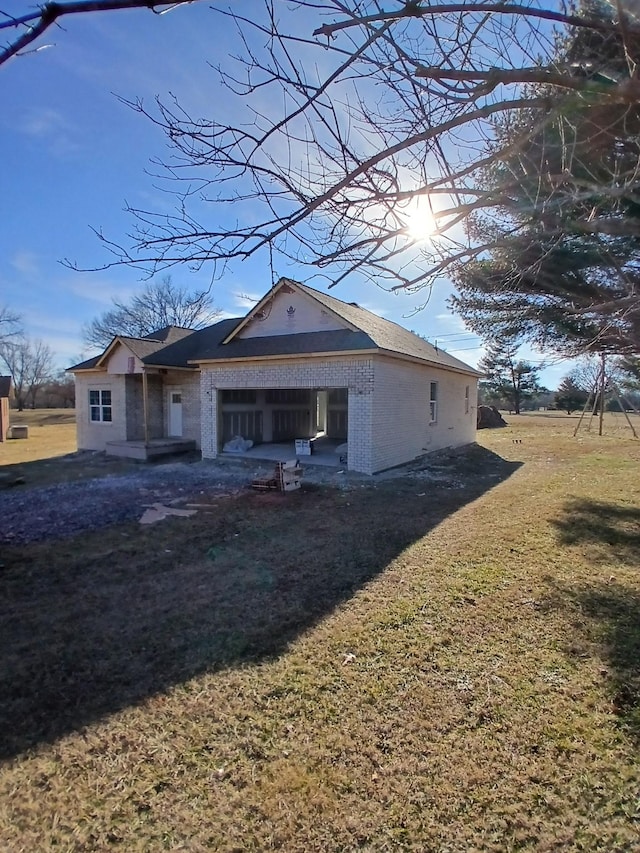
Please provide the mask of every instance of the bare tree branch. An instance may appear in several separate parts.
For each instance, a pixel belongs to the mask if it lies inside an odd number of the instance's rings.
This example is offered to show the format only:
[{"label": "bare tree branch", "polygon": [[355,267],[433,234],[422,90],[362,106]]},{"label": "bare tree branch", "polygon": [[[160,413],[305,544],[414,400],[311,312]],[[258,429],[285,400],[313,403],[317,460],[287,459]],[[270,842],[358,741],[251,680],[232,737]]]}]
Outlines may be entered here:
[{"label": "bare tree branch", "polygon": [[[356,271],[385,289],[417,290],[486,260],[523,234],[533,221],[554,245],[565,240],[590,239],[595,253],[608,259],[596,268],[616,278],[615,302],[624,320],[638,275],[632,259],[620,257],[621,274],[614,269],[610,244],[640,238],[639,217],[624,213],[640,203],[640,24],[631,14],[610,12],[585,0],[574,5],[535,0],[528,3],[458,2],[407,3],[384,12],[377,0],[265,1],[249,16],[233,9],[214,10],[237,27],[236,58],[224,60],[216,71],[235,108],[214,118],[191,115],[174,97],[150,105],[131,100],[127,105],[167,134],[169,155],[151,162],[154,186],[173,194],[176,206],[167,213],[131,207],[133,229],[125,239],[97,233],[112,259],[101,267],[127,263],[150,275],[186,262],[195,268],[212,263],[219,275],[230,261],[252,257],[265,250],[302,265],[334,286]],[[593,314],[599,301],[604,316],[609,310],[604,290],[576,308],[576,314]],[[542,253],[527,274],[547,263]],[[552,155],[539,140],[553,138]]]},{"label": "bare tree branch", "polygon": [[498,3],[436,3],[423,5],[415,3],[408,3],[401,9],[394,12],[379,12],[368,15],[356,15],[346,20],[330,24],[325,24],[314,31],[313,36],[325,36],[329,38],[346,29],[379,22],[399,21],[408,17],[420,18],[428,16],[467,13],[471,14],[478,12],[489,15],[499,14],[507,16],[526,17],[568,25],[601,30],[605,29],[601,21],[585,18],[581,16],[516,4]]},{"label": "bare tree branch", "polygon": [[149,282],[142,291],[127,301],[113,300],[113,307],[107,310],[83,327],[83,338],[86,344],[99,348],[105,348],[117,334],[136,337],[143,337],[168,326],[198,329],[210,324],[221,313],[214,308],[212,297],[208,291],[190,291],[183,287],[173,283],[170,276],[166,276],[161,282]]},{"label": "bare tree branch", "polygon": [[0,305],[0,345],[5,342],[15,337],[21,333],[21,315],[14,311],[5,305]]},{"label": "bare tree branch", "polygon": [[146,8],[155,12],[161,9],[165,10],[198,1],[199,0],[166,0],[162,2],[155,0],[75,0],[75,2],[58,2],[46,2],[36,7],[36,9],[16,17],[0,9],[0,14],[7,19],[0,21],[0,30],[6,30],[12,33],[12,40],[4,47],[0,49],[0,65],[24,51],[61,18],[67,16],[94,12],[141,8]]}]

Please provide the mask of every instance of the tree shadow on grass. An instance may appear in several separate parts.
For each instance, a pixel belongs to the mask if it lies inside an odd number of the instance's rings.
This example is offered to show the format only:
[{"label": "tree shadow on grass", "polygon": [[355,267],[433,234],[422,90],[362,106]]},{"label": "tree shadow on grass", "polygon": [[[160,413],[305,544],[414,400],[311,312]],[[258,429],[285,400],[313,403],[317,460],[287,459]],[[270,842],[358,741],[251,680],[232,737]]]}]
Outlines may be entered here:
[{"label": "tree shadow on grass", "polygon": [[[640,742],[640,592],[615,582],[612,577],[608,582],[596,582],[578,587],[572,587],[553,580],[549,581],[553,591],[549,600],[550,606],[559,609],[569,609],[575,613],[576,630],[590,647],[594,647],[606,666],[605,676],[612,701],[612,706],[626,731]],[[616,503],[576,498],[567,501],[563,515],[554,521],[562,544],[587,546],[591,563],[605,562],[635,568],[640,566],[640,508],[621,501]]]},{"label": "tree shadow on grass", "polygon": [[[192,518],[170,519],[146,529],[132,524],[108,527],[67,540],[7,548],[0,569],[0,757],[6,758],[55,739],[201,674],[271,658],[285,651],[289,643],[351,597],[356,590],[382,573],[396,556],[451,515],[509,477],[519,466],[476,446],[452,461],[451,483],[406,478],[357,486],[349,490],[314,488],[286,495],[249,493],[215,500]],[[198,494],[198,503],[207,503],[207,495]]]},{"label": "tree shadow on grass", "polygon": [[549,602],[552,607],[573,610],[576,614],[576,630],[601,658],[604,665],[603,673],[611,699],[613,709],[626,733],[640,743],[640,593],[623,585],[610,582],[574,588],[552,581],[553,592]]},{"label": "tree shadow on grass", "polygon": [[562,545],[591,544],[605,550],[599,553],[632,564],[640,564],[640,507],[587,499],[573,499],[567,502],[563,516],[552,522],[559,531]]}]

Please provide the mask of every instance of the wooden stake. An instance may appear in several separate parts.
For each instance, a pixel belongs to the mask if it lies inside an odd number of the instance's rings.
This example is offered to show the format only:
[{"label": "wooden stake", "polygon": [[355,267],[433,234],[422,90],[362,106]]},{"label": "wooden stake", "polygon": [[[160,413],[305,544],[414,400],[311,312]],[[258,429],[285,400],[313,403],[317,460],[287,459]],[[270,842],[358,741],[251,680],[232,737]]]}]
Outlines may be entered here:
[{"label": "wooden stake", "polygon": [[630,419],[616,387],[613,387],[613,392],[620,408],[626,419],[630,428],[631,428],[634,438],[638,438],[636,431]]},{"label": "wooden stake", "polygon": [[605,387],[606,383],[605,370],[605,363],[606,357],[604,353],[601,353],[600,391],[600,401],[599,424],[599,436],[602,436],[603,432],[603,422],[605,402]]}]

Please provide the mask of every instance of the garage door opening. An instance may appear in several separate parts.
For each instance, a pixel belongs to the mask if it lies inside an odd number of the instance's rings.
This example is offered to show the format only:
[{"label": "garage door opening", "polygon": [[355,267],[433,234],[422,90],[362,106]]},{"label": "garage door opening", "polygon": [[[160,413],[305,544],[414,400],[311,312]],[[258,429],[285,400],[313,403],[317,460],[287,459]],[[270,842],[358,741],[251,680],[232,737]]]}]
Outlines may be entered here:
[{"label": "garage door opening", "polygon": [[[271,459],[280,461],[296,458],[304,459],[307,464],[318,464],[342,467],[347,466],[348,416],[348,389],[344,388],[318,389],[227,389],[218,391],[219,433],[219,452],[259,459]],[[248,449],[241,449],[248,441],[252,443]]]}]

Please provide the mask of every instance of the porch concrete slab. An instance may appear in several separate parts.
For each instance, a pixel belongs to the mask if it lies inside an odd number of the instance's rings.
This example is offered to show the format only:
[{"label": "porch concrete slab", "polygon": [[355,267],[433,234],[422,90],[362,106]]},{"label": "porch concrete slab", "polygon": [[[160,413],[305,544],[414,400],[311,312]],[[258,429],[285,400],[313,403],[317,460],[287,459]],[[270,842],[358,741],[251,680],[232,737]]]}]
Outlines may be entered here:
[{"label": "porch concrete slab", "polygon": [[146,461],[150,459],[163,456],[189,452],[196,449],[196,442],[192,440],[173,438],[153,439],[146,443],[142,441],[116,441],[108,442],[105,449],[107,455]]}]

